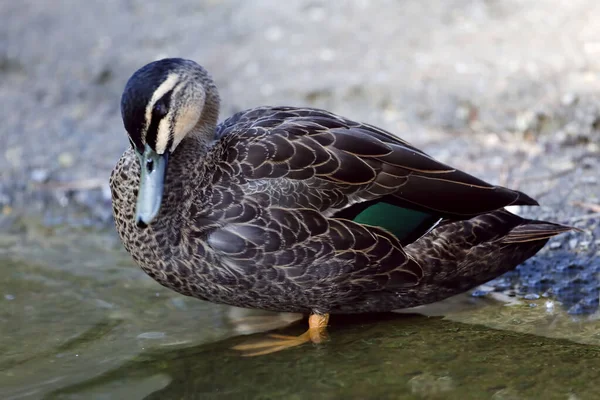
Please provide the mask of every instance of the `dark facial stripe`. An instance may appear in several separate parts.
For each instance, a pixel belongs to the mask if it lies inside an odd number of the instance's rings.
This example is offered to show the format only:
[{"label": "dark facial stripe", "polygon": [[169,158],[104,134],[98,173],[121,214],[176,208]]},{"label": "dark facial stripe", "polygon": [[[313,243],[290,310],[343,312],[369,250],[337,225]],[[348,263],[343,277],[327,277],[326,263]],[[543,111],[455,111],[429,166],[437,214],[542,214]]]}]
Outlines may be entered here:
[{"label": "dark facial stripe", "polygon": [[157,100],[153,107],[152,112],[150,124],[146,133],[145,140],[150,147],[156,151],[157,138],[158,132],[158,127],[160,122],[168,113],[170,106],[171,98],[173,91],[172,89],[164,94],[161,98]]}]

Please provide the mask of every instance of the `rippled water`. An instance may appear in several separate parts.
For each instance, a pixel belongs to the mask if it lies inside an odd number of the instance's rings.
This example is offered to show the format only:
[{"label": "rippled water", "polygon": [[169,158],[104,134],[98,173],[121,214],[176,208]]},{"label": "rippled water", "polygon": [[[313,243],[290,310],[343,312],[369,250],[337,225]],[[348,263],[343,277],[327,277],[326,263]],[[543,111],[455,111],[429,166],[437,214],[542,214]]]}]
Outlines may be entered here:
[{"label": "rippled water", "polygon": [[291,323],[297,316],[260,313],[210,304],[178,295],[159,286],[134,266],[113,235],[80,228],[44,228],[31,221],[22,221],[0,237],[0,399],[48,398],[52,399],[289,398],[408,398],[578,399],[595,398],[600,367],[600,324],[595,315],[573,317],[550,298],[509,303],[463,296],[419,311],[428,315],[402,314],[331,318],[330,340],[321,346],[307,345],[267,356],[244,358],[230,348],[249,339],[241,334],[277,328],[288,334],[302,333],[304,323]]}]

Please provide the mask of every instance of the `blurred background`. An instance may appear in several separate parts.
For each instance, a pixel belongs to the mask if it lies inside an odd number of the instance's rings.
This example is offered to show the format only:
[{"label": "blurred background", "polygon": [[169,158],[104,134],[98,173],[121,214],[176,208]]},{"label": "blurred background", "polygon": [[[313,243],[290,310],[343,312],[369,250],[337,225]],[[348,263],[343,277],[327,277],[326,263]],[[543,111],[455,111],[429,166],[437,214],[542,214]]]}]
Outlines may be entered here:
[{"label": "blurred background", "polygon": [[[360,353],[373,390],[419,397],[442,393],[458,398],[473,393],[559,398],[585,398],[591,379],[573,382],[568,374],[542,377],[545,360],[527,359],[528,374],[506,379],[497,364],[486,372],[483,360],[472,374],[452,375],[481,357],[494,357],[497,342],[526,343],[534,333],[549,356],[580,361],[600,348],[600,326],[597,322],[600,230],[600,3],[590,0],[400,0],[296,1],[186,0],[171,2],[149,0],[51,1],[0,2],[0,268],[0,398],[144,398],[194,397],[194,392],[219,397],[272,393],[335,394],[360,389],[336,352]],[[221,120],[240,110],[261,105],[315,106],[391,130],[441,160],[491,182],[522,190],[541,201],[542,207],[520,213],[573,225],[585,230],[556,238],[531,264],[476,291],[431,312],[445,317],[442,328],[432,319],[395,323],[381,331],[382,337],[410,325],[432,336],[410,344],[419,350],[408,353],[399,350],[389,363],[405,364],[395,381],[364,360],[381,360],[381,343],[366,348],[361,328],[337,337],[346,347],[317,352],[310,347],[273,356],[278,363],[241,360],[228,351],[230,337],[287,324],[294,316],[276,316],[256,329],[236,322],[247,312],[185,298],[163,289],[137,269],[122,249],[113,228],[107,177],[128,143],[120,115],[120,94],[129,76],[142,65],[163,57],[187,57],[205,66],[217,82],[222,98]],[[415,356],[432,350],[422,343],[452,343],[456,338],[447,333],[485,325],[515,335],[498,339],[492,331],[479,331],[482,354],[463,359]],[[266,379],[274,365],[291,365],[304,356],[315,358],[323,370],[294,366],[295,382]],[[314,378],[308,371],[337,370],[344,385],[302,386]],[[263,378],[263,391],[248,383]],[[586,344],[572,349],[563,339]],[[184,363],[180,360],[191,353],[201,355]],[[466,350],[458,346],[447,351],[462,354]],[[512,301],[510,308],[492,298]],[[249,376],[260,367],[263,377]],[[390,347],[403,348],[392,340]]]}]

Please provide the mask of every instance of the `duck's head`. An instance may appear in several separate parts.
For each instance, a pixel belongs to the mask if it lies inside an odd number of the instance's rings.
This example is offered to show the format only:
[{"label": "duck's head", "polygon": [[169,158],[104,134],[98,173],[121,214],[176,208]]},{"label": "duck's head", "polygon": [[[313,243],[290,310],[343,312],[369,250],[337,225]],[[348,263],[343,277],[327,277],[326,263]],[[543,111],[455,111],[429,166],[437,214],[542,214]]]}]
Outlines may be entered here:
[{"label": "duck's head", "polygon": [[219,98],[214,84],[204,68],[192,61],[178,58],[170,58],[149,63],[135,72],[126,84],[121,101],[121,111],[123,120],[130,142],[140,161],[140,183],[136,207],[136,223],[141,229],[150,224],[159,213],[162,200],[164,183],[169,157],[185,138],[191,138],[208,142],[212,140],[218,116]]}]

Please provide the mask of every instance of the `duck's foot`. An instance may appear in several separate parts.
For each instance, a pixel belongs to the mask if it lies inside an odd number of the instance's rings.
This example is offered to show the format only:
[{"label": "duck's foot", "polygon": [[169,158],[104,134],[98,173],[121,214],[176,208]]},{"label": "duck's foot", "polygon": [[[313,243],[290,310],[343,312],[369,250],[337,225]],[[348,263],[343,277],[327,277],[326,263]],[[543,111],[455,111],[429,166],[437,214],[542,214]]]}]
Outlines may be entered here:
[{"label": "duck's foot", "polygon": [[294,347],[310,342],[315,343],[322,343],[327,337],[326,329],[329,318],[329,314],[311,314],[309,318],[309,329],[301,335],[297,336],[293,336],[274,334],[267,335],[269,338],[257,342],[245,344],[241,344],[233,347],[234,350],[242,351],[244,356],[256,356],[268,354]]}]

